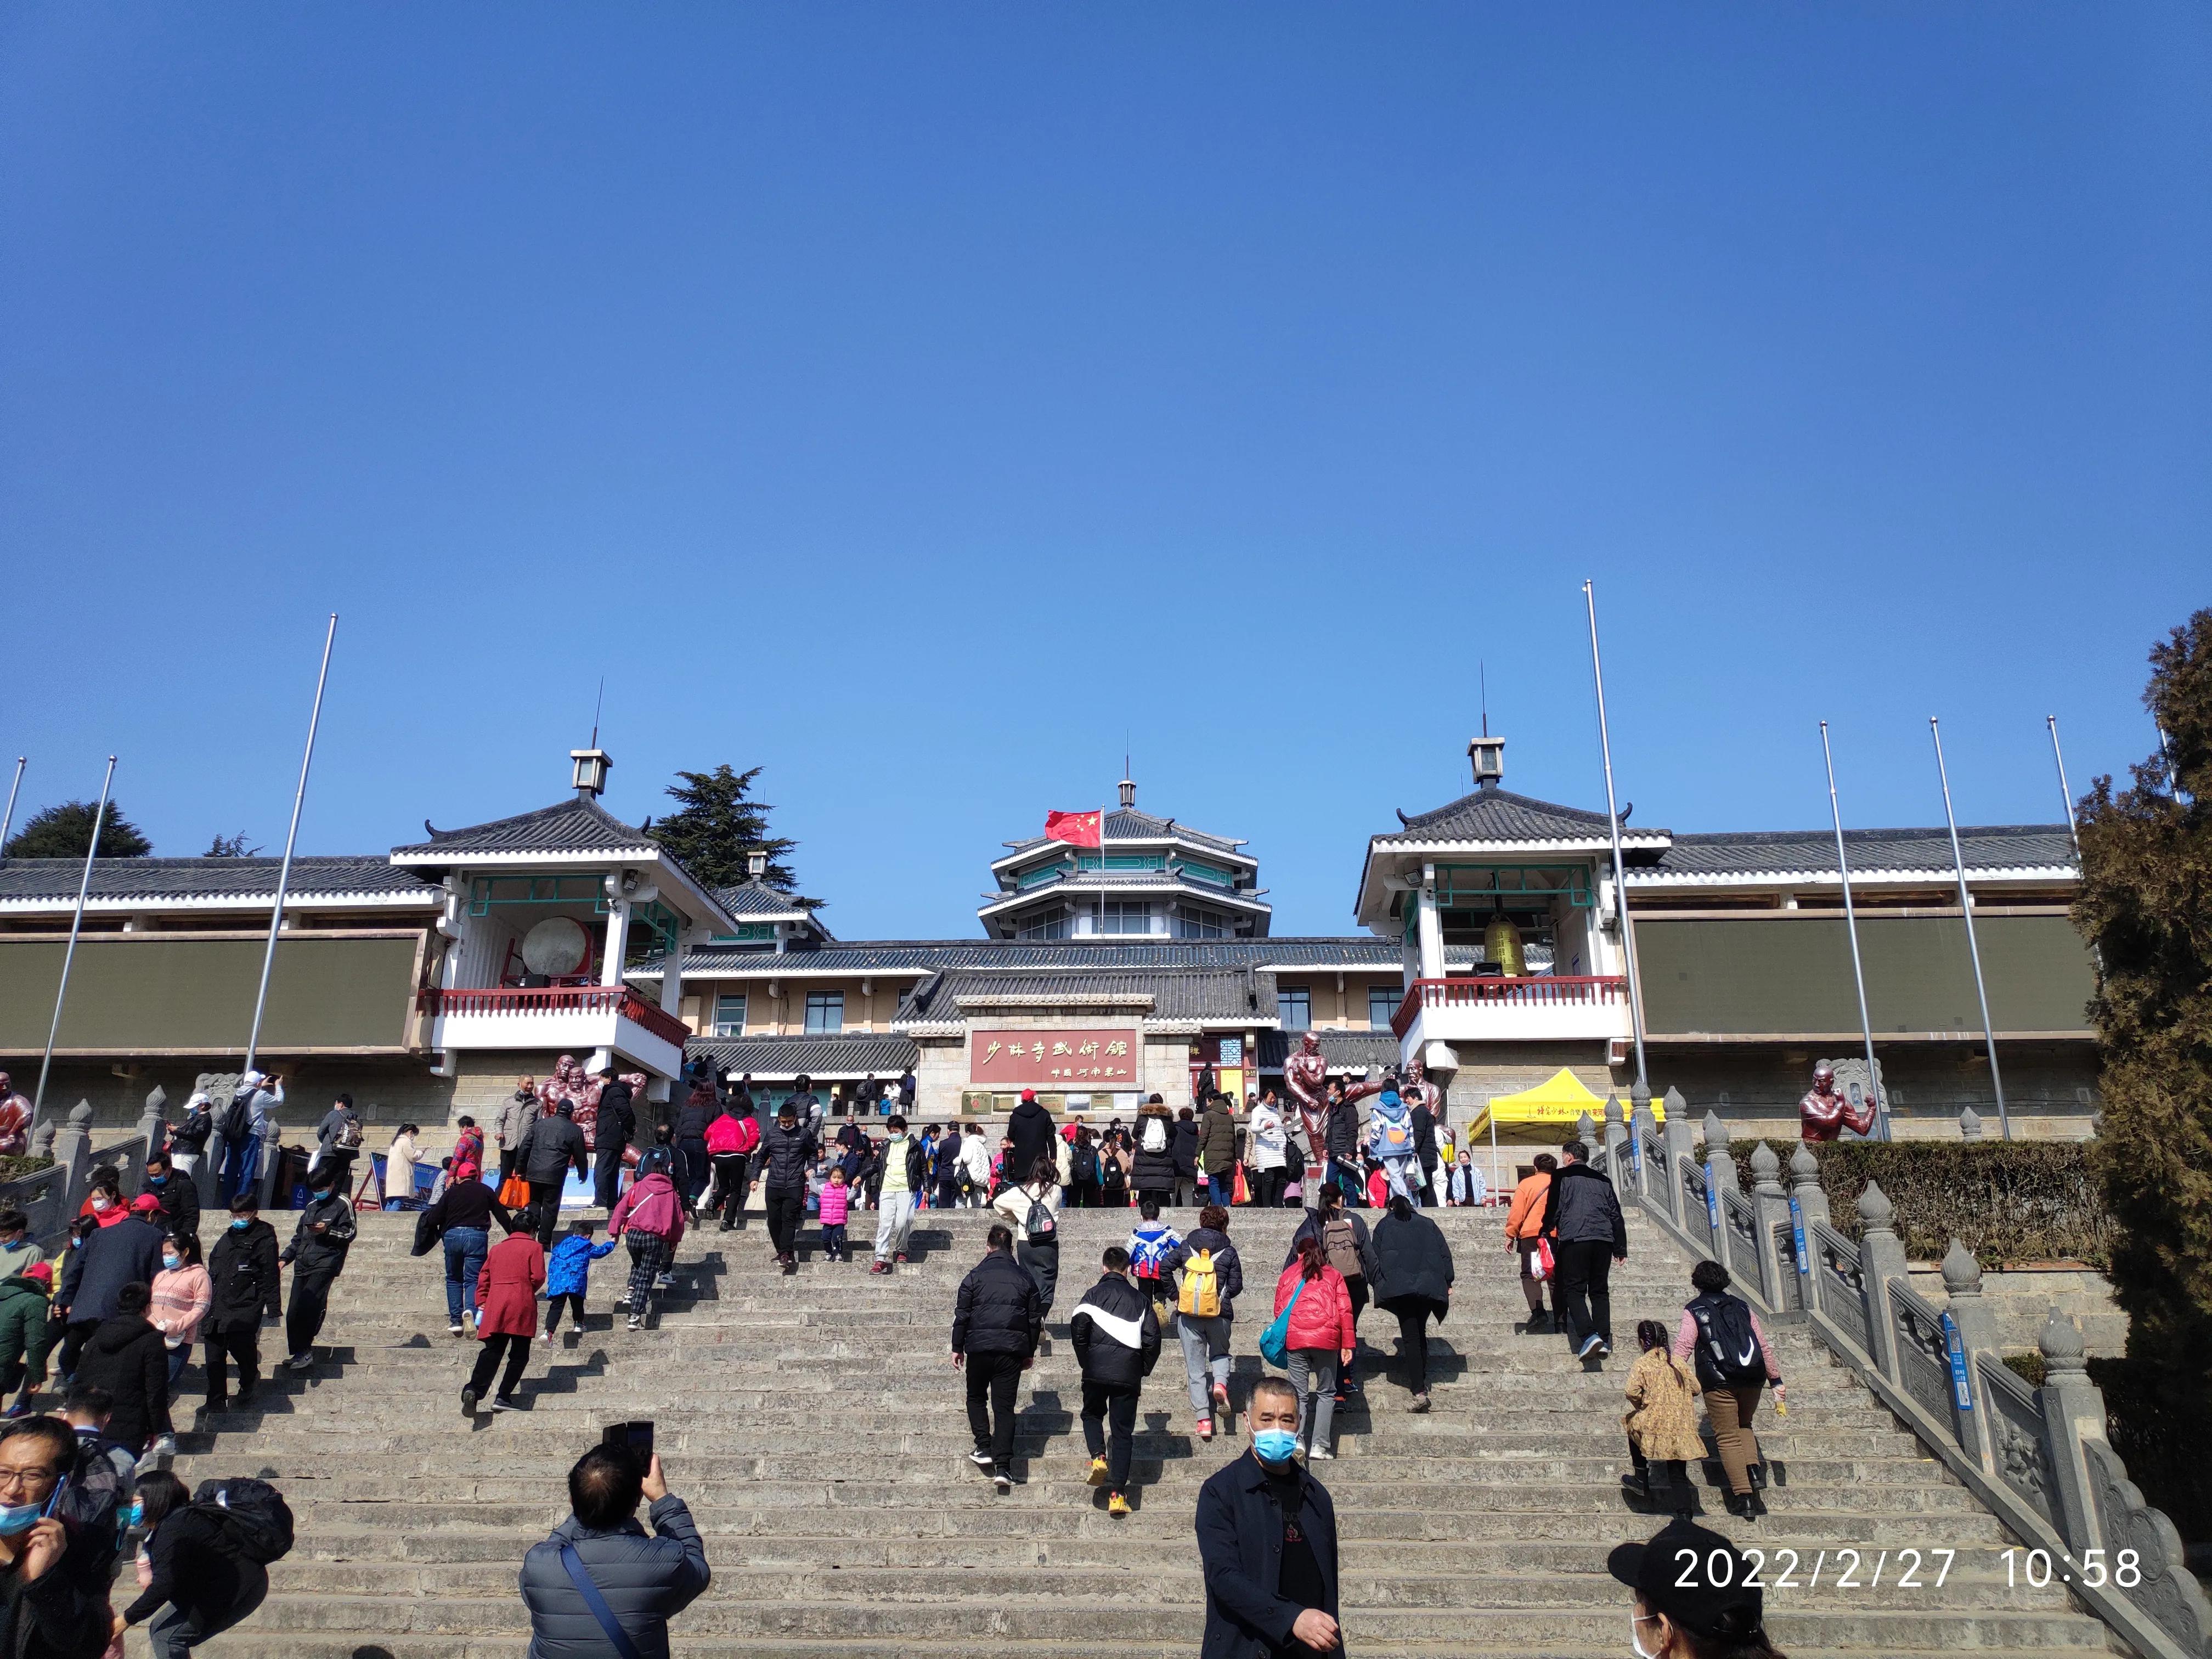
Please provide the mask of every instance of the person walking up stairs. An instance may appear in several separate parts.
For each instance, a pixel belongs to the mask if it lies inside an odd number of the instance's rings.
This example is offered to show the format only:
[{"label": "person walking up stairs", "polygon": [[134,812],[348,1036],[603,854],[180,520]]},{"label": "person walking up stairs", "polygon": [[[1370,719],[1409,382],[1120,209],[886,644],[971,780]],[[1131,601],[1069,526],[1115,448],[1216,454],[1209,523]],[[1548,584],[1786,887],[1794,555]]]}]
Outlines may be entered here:
[{"label": "person walking up stairs", "polygon": [[[1119,1518],[1131,1514],[1127,1492],[1136,1412],[1143,1382],[1157,1364],[1162,1342],[1158,1323],[1149,1299],[1129,1281],[1129,1253],[1117,1244],[1103,1252],[1103,1277],[1079,1302],[1070,1319],[1071,1338],[1082,1377],[1082,1427],[1091,1461],[1089,1484],[1107,1487],[1109,1515]],[[1110,1417],[1110,1440],[1104,1426]]]}]

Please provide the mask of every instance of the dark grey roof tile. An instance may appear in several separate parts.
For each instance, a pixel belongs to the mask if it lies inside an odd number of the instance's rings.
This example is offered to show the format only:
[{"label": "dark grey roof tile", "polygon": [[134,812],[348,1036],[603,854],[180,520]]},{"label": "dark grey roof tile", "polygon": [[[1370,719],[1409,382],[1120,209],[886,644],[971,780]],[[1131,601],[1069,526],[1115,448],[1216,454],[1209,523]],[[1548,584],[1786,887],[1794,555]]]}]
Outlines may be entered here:
[{"label": "dark grey roof tile", "polygon": [[[1501,789],[1478,790],[1442,807],[1416,815],[1401,815],[1402,829],[1384,833],[1381,839],[1414,842],[1528,842],[1584,839],[1608,835],[1607,814],[1539,800]],[[1638,825],[1623,831],[1638,837],[1665,836],[1669,832]]]},{"label": "dark grey roof tile", "polygon": [[[1832,830],[1681,834],[1655,863],[1631,877],[1638,885],[1662,882],[1668,876],[1833,873],[1837,865]],[[2071,836],[2065,824],[1960,827],[1961,848],[1969,870],[2071,867],[2075,861]],[[1949,871],[1954,854],[1947,828],[1846,830],[1844,845],[1854,873],[1916,870]]]},{"label": "dark grey roof tile", "polygon": [[918,1048],[911,1038],[894,1035],[850,1034],[830,1036],[781,1036],[734,1038],[693,1038],[685,1044],[686,1059],[709,1058],[728,1073],[771,1082],[787,1080],[803,1073],[816,1080],[859,1080],[872,1073],[882,1079],[894,1079],[917,1060]]},{"label": "dark grey roof tile", "polygon": [[[93,865],[88,896],[94,901],[137,900],[272,900],[282,860],[272,857],[228,858],[100,858]],[[414,871],[396,867],[381,854],[295,856],[289,890],[293,897],[404,895],[435,903],[441,890]],[[58,901],[73,904],[84,869],[82,859],[0,859],[0,902]]]},{"label": "dark grey roof tile", "polygon": [[580,795],[537,811],[452,830],[440,831],[425,823],[430,840],[392,848],[394,857],[422,857],[514,852],[644,853],[661,850],[643,831],[611,816],[591,797]]}]

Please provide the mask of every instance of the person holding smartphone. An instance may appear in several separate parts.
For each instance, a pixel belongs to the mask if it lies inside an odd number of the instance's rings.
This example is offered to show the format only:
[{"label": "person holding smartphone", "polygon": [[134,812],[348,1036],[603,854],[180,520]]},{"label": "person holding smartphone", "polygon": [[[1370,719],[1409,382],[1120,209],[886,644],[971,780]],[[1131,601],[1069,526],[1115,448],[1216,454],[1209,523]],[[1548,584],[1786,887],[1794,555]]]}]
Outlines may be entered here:
[{"label": "person holding smartphone", "polygon": [[[634,1651],[641,1659],[666,1659],[669,1620],[702,1593],[712,1579],[702,1540],[684,1502],[671,1494],[658,1454],[639,1455],[626,1434],[623,1441],[592,1447],[578,1460],[568,1475],[572,1515],[526,1554],[519,1587],[532,1626],[532,1653],[538,1659],[603,1659],[607,1653]],[[650,1534],[635,1517],[640,1500],[647,1501]]]}]

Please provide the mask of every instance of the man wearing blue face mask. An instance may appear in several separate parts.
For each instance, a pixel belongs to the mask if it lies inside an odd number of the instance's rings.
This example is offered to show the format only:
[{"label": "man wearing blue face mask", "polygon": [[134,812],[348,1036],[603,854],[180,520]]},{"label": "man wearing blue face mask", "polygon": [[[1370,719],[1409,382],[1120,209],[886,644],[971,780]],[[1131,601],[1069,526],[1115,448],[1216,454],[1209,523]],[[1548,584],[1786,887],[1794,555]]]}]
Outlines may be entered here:
[{"label": "man wearing blue face mask", "polygon": [[259,1379],[258,1331],[264,1316],[273,1320],[279,1311],[279,1251],[274,1228],[258,1218],[258,1205],[249,1191],[231,1202],[228,1224],[209,1252],[206,1263],[210,1284],[211,1308],[202,1327],[209,1411],[220,1412],[228,1407],[227,1360],[235,1360],[240,1372],[238,1405],[248,1405]]},{"label": "man wearing blue face mask", "polygon": [[104,1595],[61,1567],[70,1547],[63,1522],[52,1515],[58,1487],[76,1462],[74,1437],[67,1424],[52,1417],[34,1417],[9,1425],[0,1437],[0,1651],[15,1656],[97,1654],[105,1647],[106,1617]]},{"label": "man wearing blue face mask", "polygon": [[1299,1412],[1298,1394],[1285,1379],[1268,1375],[1255,1385],[1245,1412],[1251,1449],[1212,1475],[1201,1489],[1194,1521],[1208,1603],[1201,1659],[1306,1659],[1344,1651],[1338,1621],[1338,1540],[1333,1504],[1326,1489],[1297,1462]]}]

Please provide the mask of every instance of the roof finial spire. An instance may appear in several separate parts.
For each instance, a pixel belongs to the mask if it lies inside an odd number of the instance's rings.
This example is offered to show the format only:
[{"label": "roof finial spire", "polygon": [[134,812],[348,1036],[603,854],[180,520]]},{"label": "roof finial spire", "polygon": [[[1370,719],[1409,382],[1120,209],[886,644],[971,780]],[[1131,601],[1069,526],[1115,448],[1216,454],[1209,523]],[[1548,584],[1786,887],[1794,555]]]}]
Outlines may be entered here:
[{"label": "roof finial spire", "polygon": [[1486,704],[1486,661],[1479,659],[1479,672],[1480,688],[1481,733],[1483,737],[1488,738]]}]

